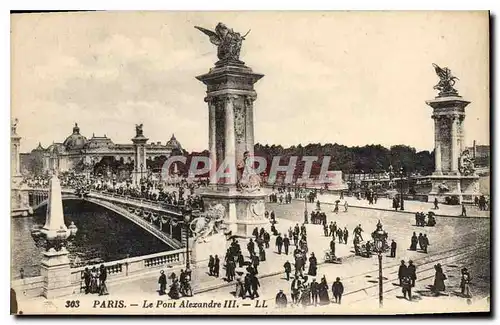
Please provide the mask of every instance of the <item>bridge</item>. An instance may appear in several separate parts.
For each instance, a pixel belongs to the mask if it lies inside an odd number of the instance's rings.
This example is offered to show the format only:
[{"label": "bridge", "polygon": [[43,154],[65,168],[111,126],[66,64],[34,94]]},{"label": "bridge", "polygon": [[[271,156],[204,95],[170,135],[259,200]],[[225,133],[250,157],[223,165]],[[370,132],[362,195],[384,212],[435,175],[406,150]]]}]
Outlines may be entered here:
[{"label": "bridge", "polygon": [[[187,235],[183,218],[182,207],[161,202],[138,198],[112,193],[92,191],[83,195],[77,195],[73,189],[68,189],[64,188],[62,191],[62,201],[77,200],[88,202],[104,208],[126,218],[174,249],[179,249],[185,246]],[[26,190],[27,192],[29,205],[33,211],[35,213],[46,206],[48,202],[48,189],[40,188],[32,188]]]}]

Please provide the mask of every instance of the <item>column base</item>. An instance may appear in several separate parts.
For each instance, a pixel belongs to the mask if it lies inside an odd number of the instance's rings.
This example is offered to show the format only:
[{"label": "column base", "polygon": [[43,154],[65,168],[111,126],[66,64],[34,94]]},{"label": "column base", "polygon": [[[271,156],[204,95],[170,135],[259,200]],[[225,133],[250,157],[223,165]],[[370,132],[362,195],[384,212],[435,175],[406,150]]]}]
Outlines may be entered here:
[{"label": "column base", "polygon": [[41,275],[44,277],[43,296],[49,299],[73,294],[74,288],[71,282],[71,270],[68,255],[69,254],[67,250],[63,248],[60,252],[53,249],[43,253],[41,264]]}]

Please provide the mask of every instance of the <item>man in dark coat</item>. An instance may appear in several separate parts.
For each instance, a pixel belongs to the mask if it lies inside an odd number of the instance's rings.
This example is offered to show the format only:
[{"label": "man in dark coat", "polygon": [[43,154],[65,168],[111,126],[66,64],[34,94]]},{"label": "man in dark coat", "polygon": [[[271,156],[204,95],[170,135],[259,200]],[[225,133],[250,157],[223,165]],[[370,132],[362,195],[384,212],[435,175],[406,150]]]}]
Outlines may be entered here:
[{"label": "man in dark coat", "polygon": [[214,270],[213,272],[215,277],[219,277],[220,263],[220,261],[218,255],[215,255],[214,262]]},{"label": "man in dark coat", "polygon": [[297,303],[299,298],[300,289],[301,285],[301,281],[299,280],[298,276],[295,276],[295,277],[291,284],[291,293],[292,301],[293,303]]},{"label": "man in dark coat", "polygon": [[247,292],[250,297],[253,297],[252,290],[251,291],[252,281],[251,279],[252,277],[250,273],[248,273],[245,275],[244,282],[244,286],[243,299],[245,299],[247,295]]},{"label": "man in dark coat", "polygon": [[84,280],[85,286],[85,292],[87,295],[90,291],[90,287],[91,275],[89,270],[87,266],[84,271],[82,276]]},{"label": "man in dark coat", "polygon": [[213,256],[211,254],[209,257],[208,269],[209,267],[209,275],[212,276],[213,274],[214,265],[215,261]]},{"label": "man in dark coat", "polygon": [[283,242],[285,253],[287,256],[288,254],[290,243],[290,239],[286,236],[288,235],[284,235]]},{"label": "man in dark coat", "polygon": [[312,301],[315,307],[316,306],[318,302],[319,292],[319,286],[315,279],[313,278],[310,286]]},{"label": "man in dark coat", "polygon": [[417,278],[416,273],[416,269],[415,265],[414,265],[412,260],[410,260],[407,269],[407,273],[411,281],[411,286],[414,287],[415,287],[415,282]]},{"label": "man in dark coat", "polygon": [[279,290],[278,294],[277,294],[275,299],[276,307],[279,308],[286,308],[287,306],[287,298],[285,294],[284,295],[283,290]]},{"label": "man in dark coat", "polygon": [[255,271],[255,274],[258,274],[258,267],[260,263],[260,260],[258,256],[254,255],[252,258],[252,265]]},{"label": "man in dark coat", "polygon": [[167,283],[167,280],[166,275],[165,275],[163,270],[161,270],[160,273],[161,274],[159,278],[158,282],[160,286],[159,293],[159,295],[163,295],[167,292],[165,292]]},{"label": "man in dark coat", "polygon": [[401,279],[402,294],[403,293],[405,299],[406,299],[408,294],[408,298],[411,302],[412,299],[411,288],[412,288],[411,281],[410,277],[406,276]]},{"label": "man in dark coat", "polygon": [[258,289],[260,287],[260,283],[257,277],[258,276],[252,275],[254,276],[251,276],[252,295],[252,299],[254,299],[255,295],[258,299],[259,298]]},{"label": "man in dark coat", "polygon": [[347,229],[347,227],[345,227],[343,231],[344,243],[346,244],[348,243],[348,239],[349,233]]},{"label": "man in dark coat", "polygon": [[281,254],[281,252],[283,244],[283,240],[280,233],[279,235],[278,233],[277,239],[276,237],[276,241],[275,243],[278,250],[278,254]]},{"label": "man in dark coat", "polygon": [[258,238],[259,232],[258,227],[255,227],[252,233],[252,235],[256,238]]},{"label": "man in dark coat", "polygon": [[327,226],[326,221],[323,225],[324,236],[328,236],[329,232],[328,225]]},{"label": "man in dark coat", "polygon": [[423,249],[425,253],[427,253],[428,245],[429,245],[429,241],[427,235],[428,234],[424,234],[423,239]]},{"label": "man in dark coat", "polygon": [[335,236],[335,232],[333,222],[332,220],[329,226],[329,231],[330,229],[329,236]]},{"label": "man in dark coat", "polygon": [[291,269],[291,265],[289,261],[286,261],[284,265],[285,272],[287,281],[289,281],[290,277]]},{"label": "man in dark coat", "polygon": [[402,281],[403,277],[407,276],[408,274],[408,269],[406,265],[404,260],[401,260],[401,264],[400,264],[398,272],[398,276],[400,284],[401,287],[402,285]]},{"label": "man in dark coat", "polygon": [[341,282],[339,277],[337,277],[335,281],[332,285],[332,290],[334,298],[336,303],[341,304],[341,300],[344,290],[344,288],[342,282]]},{"label": "man in dark coat", "polygon": [[394,238],[391,243],[391,245],[390,249],[391,249],[390,253],[390,257],[395,258],[396,256],[396,251],[397,245],[395,241],[394,242]]},{"label": "man in dark coat", "polygon": [[270,234],[266,231],[263,236],[264,241],[265,245],[265,248],[269,248],[270,246]]},{"label": "man in dark coat", "polygon": [[335,256],[335,241],[333,238],[330,243],[330,250],[332,255]]},{"label": "man in dark coat", "polygon": [[255,245],[252,239],[250,239],[248,245],[247,243],[247,248],[249,252],[250,256],[254,256],[255,254]]}]

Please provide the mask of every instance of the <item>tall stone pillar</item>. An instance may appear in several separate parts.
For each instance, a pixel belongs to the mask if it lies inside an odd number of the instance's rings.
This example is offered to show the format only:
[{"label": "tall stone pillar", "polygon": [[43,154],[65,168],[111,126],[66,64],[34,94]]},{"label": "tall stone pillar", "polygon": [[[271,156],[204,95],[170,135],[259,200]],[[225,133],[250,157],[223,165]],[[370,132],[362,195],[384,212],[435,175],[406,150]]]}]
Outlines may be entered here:
[{"label": "tall stone pillar", "polygon": [[451,137],[451,142],[450,146],[451,152],[451,170],[452,174],[458,174],[458,157],[460,153],[457,151],[459,151],[458,140],[458,128],[457,124],[459,120],[457,115],[452,115],[450,117],[451,129],[450,127],[451,134],[450,139]]},{"label": "tall stone pillar", "polygon": [[17,131],[17,118],[11,126],[11,176],[13,177],[17,177],[21,175],[20,168],[20,143],[21,137],[17,134],[16,129]]},{"label": "tall stone pillar", "polygon": [[134,157],[135,157],[134,161],[133,182],[136,185],[140,185],[142,177],[145,177],[145,173],[147,173],[146,156],[146,144],[149,138],[144,137],[143,133],[142,124],[136,126],[136,136],[131,140],[134,144]]},{"label": "tall stone pillar", "polygon": [[437,199],[442,202],[447,199],[458,198],[458,202],[473,202],[475,196],[481,195],[478,192],[478,175],[467,173],[459,166],[465,145],[464,142],[464,131],[463,122],[465,118],[465,108],[471,103],[463,99],[453,87],[456,79],[448,68],[441,68],[434,64],[435,70],[441,81],[433,88],[439,90],[439,94],[433,99],[425,102],[427,105],[433,108],[432,117],[435,122],[435,171],[430,178],[432,184],[432,188],[428,196],[428,201],[433,201]]},{"label": "tall stone pillar", "polygon": [[236,148],[235,125],[235,121],[233,101],[235,99],[232,95],[228,95],[223,98],[225,105],[224,104],[225,116],[225,157],[225,161],[228,165],[230,173],[230,176],[225,178],[224,184],[229,185],[235,185],[237,180],[236,173]]},{"label": "tall stone pillar", "polygon": [[209,156],[210,162],[209,160],[210,166],[210,184],[215,185],[217,180],[216,178],[217,160],[216,149],[217,151],[216,144],[216,114],[215,110],[216,108],[215,104],[213,100],[207,100],[209,107]]},{"label": "tall stone pillar", "polygon": [[[209,107],[209,143],[210,157],[214,161],[218,171],[225,172],[220,166],[224,162],[224,167],[229,168],[232,177],[228,178],[217,177],[217,179],[211,177],[211,181],[214,185],[212,189],[203,194],[203,200],[208,207],[217,204],[222,204],[225,209],[225,223],[233,235],[249,237],[254,228],[264,226],[268,223],[264,216],[265,208],[265,193],[259,186],[253,187],[248,184],[241,183],[241,171],[234,168],[238,166],[244,170],[244,166],[250,166],[254,149],[253,114],[253,101],[258,97],[253,85],[264,76],[254,72],[239,59],[239,54],[244,38],[220,22],[216,28],[216,33],[221,39],[217,51],[219,61],[205,74],[195,77],[207,87],[207,95],[205,99]],[[203,28],[195,27],[207,35],[213,33]]]}]

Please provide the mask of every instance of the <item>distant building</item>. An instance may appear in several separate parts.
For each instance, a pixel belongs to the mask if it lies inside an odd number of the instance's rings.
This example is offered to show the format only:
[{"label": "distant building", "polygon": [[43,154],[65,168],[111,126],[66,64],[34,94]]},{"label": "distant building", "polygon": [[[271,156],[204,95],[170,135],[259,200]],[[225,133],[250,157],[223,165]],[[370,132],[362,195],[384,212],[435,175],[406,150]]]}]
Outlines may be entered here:
[{"label": "distant building", "polygon": [[467,149],[472,157],[474,158],[474,164],[476,168],[489,168],[490,166],[490,145],[477,145],[475,140],[472,147],[468,147]]},{"label": "distant building", "polygon": [[[60,172],[70,171],[85,172],[97,174],[128,174],[133,170],[134,160],[134,145],[132,142],[128,144],[115,144],[111,139],[105,136],[93,136],[89,139],[80,134],[80,129],[76,123],[72,133],[62,142],[55,142],[45,148],[40,144],[29,153],[21,153],[21,171],[25,174],[42,174],[56,168]],[[177,140],[173,134],[171,139],[164,144],[160,142],[152,142],[146,144],[146,155],[149,169],[155,166],[155,162],[160,162],[165,160],[172,155],[181,154],[183,150],[181,145]],[[157,163],[155,168],[161,167],[161,163]],[[144,170],[145,174],[149,170]]]}]

